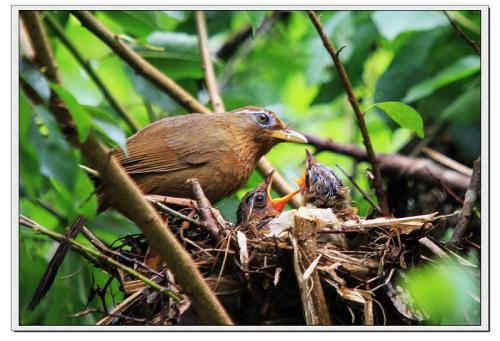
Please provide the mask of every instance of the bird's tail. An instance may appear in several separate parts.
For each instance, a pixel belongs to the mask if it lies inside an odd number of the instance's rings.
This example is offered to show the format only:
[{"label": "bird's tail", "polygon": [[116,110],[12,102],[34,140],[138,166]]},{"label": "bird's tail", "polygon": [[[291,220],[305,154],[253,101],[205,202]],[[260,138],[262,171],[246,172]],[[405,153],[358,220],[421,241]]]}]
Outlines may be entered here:
[{"label": "bird's tail", "polygon": [[[60,243],[48,265],[46,270],[41,279],[34,293],[28,308],[31,312],[39,303],[46,294],[50,288],[54,280],[58,270],[64,259],[70,247],[70,243],[65,240]],[[66,237],[70,239],[74,239],[81,230],[85,223],[85,219],[83,216],[79,216],[74,223],[66,235]]]}]

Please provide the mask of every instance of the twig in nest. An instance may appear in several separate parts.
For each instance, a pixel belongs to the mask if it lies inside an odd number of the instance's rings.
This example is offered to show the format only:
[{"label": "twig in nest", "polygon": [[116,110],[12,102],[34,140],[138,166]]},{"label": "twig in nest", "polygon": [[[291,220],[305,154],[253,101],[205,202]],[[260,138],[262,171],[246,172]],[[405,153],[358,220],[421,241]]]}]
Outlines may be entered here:
[{"label": "twig in nest", "polygon": [[200,226],[200,223],[197,221],[165,205],[148,197],[145,198],[163,212],[179,218],[188,222],[191,223],[196,226]]},{"label": "twig in nest", "polygon": [[212,214],[212,207],[209,201],[206,197],[197,179],[189,179],[188,181],[192,186],[194,196],[197,200],[198,204],[197,210],[200,216],[201,226],[205,227],[216,239],[220,241],[223,237],[223,235],[217,224],[217,223]]}]

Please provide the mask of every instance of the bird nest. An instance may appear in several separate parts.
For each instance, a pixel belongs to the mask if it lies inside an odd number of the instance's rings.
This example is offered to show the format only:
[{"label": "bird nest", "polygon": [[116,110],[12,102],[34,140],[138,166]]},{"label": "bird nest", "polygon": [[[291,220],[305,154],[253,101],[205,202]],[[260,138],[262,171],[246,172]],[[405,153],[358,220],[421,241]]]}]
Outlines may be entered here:
[{"label": "bird nest", "polygon": [[[331,210],[302,207],[297,210],[286,211],[257,230],[244,225],[237,226],[224,220],[216,209],[206,206],[206,201],[154,197],[148,197],[164,216],[166,228],[171,229],[189,253],[207,282],[236,324],[243,325],[366,324],[415,324],[426,319],[426,313],[415,308],[409,296],[399,284],[405,277],[405,269],[430,256],[449,257],[445,250],[426,235],[439,222],[456,215],[440,216],[434,214],[392,219],[388,218],[341,220]],[[191,307],[189,299],[177,284],[167,265],[150,249],[142,235],[123,237],[116,243],[110,256],[140,273],[156,284],[156,289],[126,271],[115,269],[125,297],[122,302],[111,309],[97,325],[195,325],[201,323]]]}]

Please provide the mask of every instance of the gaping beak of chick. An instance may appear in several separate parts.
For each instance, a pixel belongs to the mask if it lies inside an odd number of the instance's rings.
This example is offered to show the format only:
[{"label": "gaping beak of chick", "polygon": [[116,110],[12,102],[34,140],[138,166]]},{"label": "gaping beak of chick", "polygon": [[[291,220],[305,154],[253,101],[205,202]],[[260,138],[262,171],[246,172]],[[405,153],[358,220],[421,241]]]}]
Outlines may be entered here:
[{"label": "gaping beak of chick", "polygon": [[303,174],[300,178],[295,178],[294,180],[298,186],[302,189],[306,186],[306,181],[307,173],[311,168],[313,166],[317,163],[316,159],[314,157],[308,149],[307,148],[305,149],[306,153],[306,163],[305,168]]},{"label": "gaping beak of chick", "polygon": [[274,199],[271,194],[272,183],[272,179],[274,174],[274,171],[269,174],[265,180],[268,204],[274,208],[277,212],[281,213],[287,204],[294,196],[300,192],[300,189],[294,191],[282,197]]},{"label": "gaping beak of chick", "polygon": [[288,142],[304,143],[308,142],[306,137],[303,135],[295,131],[289,129],[285,129],[281,130],[282,129],[278,130],[273,130],[270,135],[274,137],[274,138]]}]

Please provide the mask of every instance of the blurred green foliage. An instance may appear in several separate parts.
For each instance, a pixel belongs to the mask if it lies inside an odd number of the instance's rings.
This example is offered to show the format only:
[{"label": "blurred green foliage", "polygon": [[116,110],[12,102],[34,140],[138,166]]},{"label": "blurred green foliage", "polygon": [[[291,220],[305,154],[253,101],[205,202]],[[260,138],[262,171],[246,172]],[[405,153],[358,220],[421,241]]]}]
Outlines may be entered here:
[{"label": "blurred green foliage", "polygon": [[[321,11],[320,16],[326,32],[338,48],[345,46],[340,53],[363,111],[378,103],[379,110],[370,111],[365,117],[374,148],[377,152],[395,153],[430,127],[442,127],[441,133],[451,157],[469,166],[480,151],[480,73],[479,56],[459,37],[440,11]],[[262,35],[257,30],[272,12],[207,11],[210,49],[215,53],[235,34],[250,27],[253,33],[227,61],[213,55],[222,95],[228,110],[247,105],[266,107],[276,111],[284,121],[298,130],[334,139],[343,143],[361,143],[361,138],[353,114],[336,71],[307,15],[300,11],[282,13]],[[21,89],[19,105],[20,212],[48,228],[62,232],[78,214],[85,214],[92,229],[98,237],[110,243],[122,235],[139,232],[132,223],[114,212],[107,212],[95,217],[96,201],[93,185],[78,164],[85,162],[77,151],[64,140],[54,120],[43,103],[36,103]],[[207,105],[208,97],[204,88],[193,13],[189,11],[93,11],[96,18],[115,33],[117,37]],[[70,318],[71,314],[84,310],[92,286],[103,286],[108,277],[73,254],[65,261],[49,294],[33,312],[27,312],[26,307],[56,244],[20,227],[19,257],[20,301],[19,311],[21,325],[90,324],[97,322],[98,315]],[[79,52],[101,78],[110,92],[141,127],[159,118],[187,113],[179,105],[135,72],[66,11],[50,11]],[[63,83],[62,87],[51,85],[67,104],[78,126],[80,141],[92,128],[111,146],[124,144],[125,137],[133,133],[108,103],[100,90],[69,51],[52,32],[48,30]],[[451,295],[438,302],[446,305],[466,290],[462,287],[434,289],[456,273],[449,267],[447,272],[434,274],[421,270],[411,290],[428,309],[427,303],[444,290]],[[289,181],[301,174],[305,155],[303,145],[280,144],[268,154],[270,160]],[[355,174],[356,180],[368,193],[372,193],[366,175],[367,164],[354,164],[349,157],[322,152],[318,157],[319,161],[331,167],[338,163]],[[22,57],[20,78],[34,89],[41,99],[47,101],[50,85],[28,58]],[[234,221],[236,208],[242,196],[263,180],[255,172],[244,189],[217,205],[227,219]],[[462,11],[449,13],[462,24],[465,32],[479,43],[480,11]],[[369,204],[356,192],[352,195],[362,216],[370,212]],[[114,281],[115,297],[107,293],[104,299],[108,307],[121,297]],[[441,311],[442,319],[433,323],[455,323]],[[102,307],[102,302],[95,297],[89,307]],[[380,102],[396,103],[388,106]]]}]

